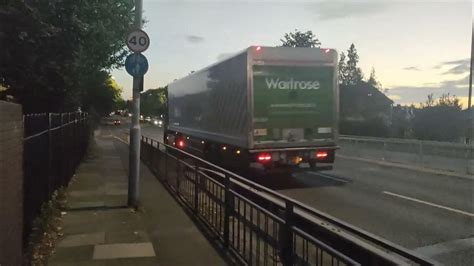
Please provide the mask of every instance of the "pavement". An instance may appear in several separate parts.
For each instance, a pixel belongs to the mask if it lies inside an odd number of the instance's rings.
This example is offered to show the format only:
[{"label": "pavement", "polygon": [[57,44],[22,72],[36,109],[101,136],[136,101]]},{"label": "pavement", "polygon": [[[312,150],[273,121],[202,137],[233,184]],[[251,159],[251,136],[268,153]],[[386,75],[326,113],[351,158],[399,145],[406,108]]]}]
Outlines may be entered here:
[{"label": "pavement", "polygon": [[72,181],[67,190],[67,209],[62,212],[62,238],[58,241],[53,254],[47,265],[211,265],[224,265],[229,264],[219,252],[198,228],[175,200],[157,180],[145,165],[141,164],[140,187],[140,208],[136,211],[127,207],[127,191],[128,147],[114,126],[101,126],[95,133],[88,155],[78,168]]},{"label": "pavement", "polygon": [[[263,177],[259,176],[245,176],[252,180],[302,202],[317,209],[395,243],[413,250],[442,264],[449,265],[474,265],[474,180],[456,174],[411,167],[400,167],[396,164],[392,164],[370,160],[363,160],[343,156],[337,158],[333,171],[317,172],[303,170],[293,173]],[[142,135],[158,140],[162,140],[162,128],[151,126],[143,126]]]}]

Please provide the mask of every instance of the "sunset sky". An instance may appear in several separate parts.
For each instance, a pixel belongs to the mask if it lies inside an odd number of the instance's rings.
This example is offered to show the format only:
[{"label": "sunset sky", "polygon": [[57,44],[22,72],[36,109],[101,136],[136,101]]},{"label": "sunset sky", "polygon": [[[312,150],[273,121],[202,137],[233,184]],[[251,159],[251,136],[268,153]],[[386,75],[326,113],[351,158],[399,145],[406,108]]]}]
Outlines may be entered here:
[{"label": "sunset sky", "polygon": [[[347,50],[351,43],[355,44],[360,57],[360,65],[366,77],[369,76],[371,68],[375,68],[377,77],[395,103],[408,104],[424,101],[429,93],[434,93],[436,97],[444,93],[452,93],[467,103],[467,95],[472,23],[472,5],[470,1],[462,0],[439,1],[407,0],[383,0],[281,1],[251,0],[247,1],[215,0],[210,1],[144,0],[144,16],[148,22],[144,29],[151,38],[150,48],[144,53],[150,64],[149,72],[145,75],[145,89],[154,88],[166,85],[174,79],[185,76],[191,71],[203,68],[230,54],[237,52],[251,45],[275,46],[280,44],[280,39],[285,33],[298,29],[303,31],[312,30],[324,47],[336,48],[339,52]],[[118,83],[124,87],[124,98],[131,98],[131,90],[132,78],[122,68],[112,72]]]}]

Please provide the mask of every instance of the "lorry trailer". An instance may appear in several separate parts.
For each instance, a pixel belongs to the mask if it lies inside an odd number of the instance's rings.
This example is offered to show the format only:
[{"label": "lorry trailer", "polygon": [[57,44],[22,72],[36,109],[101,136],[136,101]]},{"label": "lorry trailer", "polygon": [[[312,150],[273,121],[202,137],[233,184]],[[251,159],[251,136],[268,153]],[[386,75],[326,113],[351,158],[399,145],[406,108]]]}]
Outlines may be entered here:
[{"label": "lorry trailer", "polygon": [[333,49],[252,46],[237,54],[173,82],[168,85],[168,120],[164,139],[165,143],[187,151],[219,165],[229,168],[253,168],[265,170],[286,166],[306,166],[315,169],[330,169],[334,161],[338,135],[338,109],[337,52]]}]

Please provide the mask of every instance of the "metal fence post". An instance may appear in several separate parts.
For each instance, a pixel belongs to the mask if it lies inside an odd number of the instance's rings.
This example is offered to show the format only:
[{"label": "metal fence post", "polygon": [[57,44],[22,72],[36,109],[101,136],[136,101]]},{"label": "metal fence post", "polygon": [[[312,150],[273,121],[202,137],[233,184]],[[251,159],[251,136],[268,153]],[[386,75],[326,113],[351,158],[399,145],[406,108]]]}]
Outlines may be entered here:
[{"label": "metal fence post", "polygon": [[383,141],[383,155],[382,160],[384,160],[385,162],[386,158],[386,148],[387,144],[386,141]]},{"label": "metal fence post", "polygon": [[153,163],[153,168],[152,168],[155,174],[161,175],[160,172],[160,160],[161,156],[159,146],[160,148],[160,144],[158,141],[154,141],[156,142],[156,147],[157,148],[153,147],[153,159],[152,157]]},{"label": "metal fence post", "polygon": [[419,154],[420,166],[423,167],[424,167],[423,149],[423,145],[422,141],[419,141]]},{"label": "metal fence post", "polygon": [[198,198],[199,192],[199,180],[200,178],[198,173],[199,169],[197,165],[195,165],[194,170],[194,209],[196,214],[200,213],[199,212]]},{"label": "metal fence post", "polygon": [[293,225],[294,205],[291,201],[286,201],[285,203],[284,218],[285,222],[280,230],[279,240],[282,264],[285,266],[293,265],[293,253],[294,249],[293,244],[293,233],[292,229]]},{"label": "metal fence post", "polygon": [[230,200],[231,202],[230,191],[230,179],[229,175],[225,174],[224,179],[224,186],[225,190],[224,203],[225,208],[224,211],[224,230],[223,234],[224,242],[224,247],[227,248],[229,247],[229,227],[231,211],[231,207]]},{"label": "metal fence post", "polygon": [[164,152],[165,157],[164,172],[165,181],[168,182],[168,151],[165,146],[165,154]]},{"label": "metal fence post", "polygon": [[68,154],[69,154],[69,163],[68,176],[68,180],[67,182],[68,184],[73,174],[74,170],[73,171],[75,153],[74,146],[74,123],[70,123],[73,122],[71,118],[71,113],[68,113],[68,115],[69,125],[68,123],[69,132],[68,136],[70,145]]},{"label": "metal fence post", "polygon": [[153,170],[153,147],[154,149],[153,144],[154,140],[150,138],[150,143],[148,149],[148,153],[150,166]]},{"label": "metal fence post", "polygon": [[74,112],[74,128],[73,132],[74,144],[74,155],[73,173],[75,173],[75,171],[79,163],[80,154],[79,153],[79,146],[78,139],[79,141],[78,134],[78,130],[79,126],[77,117],[78,113],[79,112]]},{"label": "metal fence post", "polygon": [[141,145],[140,153],[139,155],[141,160],[143,160],[146,164],[146,162],[143,155],[144,151],[144,149],[146,149],[145,145],[143,145],[144,141],[144,138],[146,137],[142,136],[141,137],[140,142],[141,142],[140,146]]},{"label": "metal fence post", "polygon": [[179,197],[180,193],[180,167],[181,169],[180,164],[180,162],[179,157],[180,157],[178,154],[177,158],[176,177],[176,188],[177,194]]},{"label": "metal fence post", "polygon": [[53,162],[52,164],[53,152],[53,138],[51,129],[52,127],[52,114],[48,112],[48,163],[47,167],[48,179],[48,194],[52,194],[53,190],[56,188],[55,184],[56,184],[52,168]]},{"label": "metal fence post", "polygon": [[64,134],[64,115],[62,112],[60,115],[60,168],[59,166],[60,172],[60,185],[63,186],[65,185],[65,168],[66,160],[64,154],[65,147]]}]

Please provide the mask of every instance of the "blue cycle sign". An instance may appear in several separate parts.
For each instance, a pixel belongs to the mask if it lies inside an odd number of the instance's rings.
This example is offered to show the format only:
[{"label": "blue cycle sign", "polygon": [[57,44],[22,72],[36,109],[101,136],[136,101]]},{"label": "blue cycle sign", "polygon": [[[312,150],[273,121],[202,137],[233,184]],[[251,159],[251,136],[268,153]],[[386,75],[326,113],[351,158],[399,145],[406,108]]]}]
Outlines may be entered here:
[{"label": "blue cycle sign", "polygon": [[133,53],[135,54],[131,54],[126,58],[125,63],[125,68],[128,73],[134,77],[142,77],[148,70],[149,65],[147,60],[146,57],[139,53]]}]

